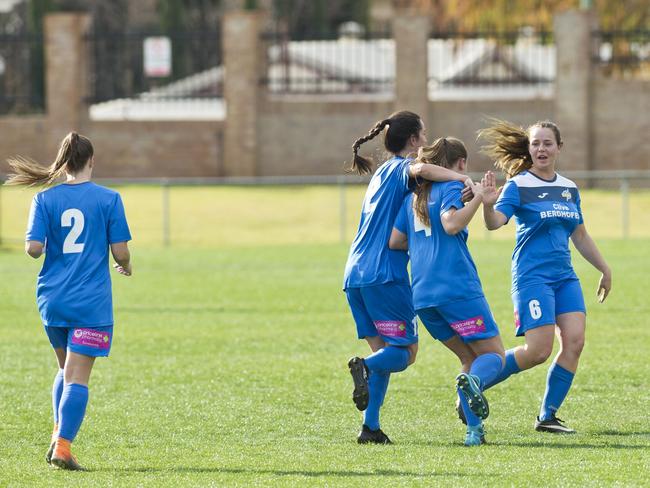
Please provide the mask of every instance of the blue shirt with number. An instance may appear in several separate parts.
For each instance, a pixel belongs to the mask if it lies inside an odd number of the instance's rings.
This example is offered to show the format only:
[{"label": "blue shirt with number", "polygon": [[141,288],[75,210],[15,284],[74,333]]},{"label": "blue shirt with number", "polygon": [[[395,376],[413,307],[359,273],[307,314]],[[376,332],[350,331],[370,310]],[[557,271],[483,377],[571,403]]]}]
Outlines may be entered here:
[{"label": "blue shirt with number", "polygon": [[377,285],[392,282],[401,282],[408,283],[408,256],[406,252],[390,250],[388,244],[393,222],[404,197],[410,190],[409,166],[412,161],[396,155],[380,166],[371,179],[364,198],[359,228],[350,250],[344,273],[344,289]]},{"label": "blue shirt with number", "polygon": [[408,236],[414,306],[416,310],[430,307],[434,307],[479,297],[484,295],[476,267],[467,246],[468,232],[467,227],[454,235],[446,234],[441,221],[442,215],[452,209],[462,209],[464,205],[461,200],[463,182],[449,182],[433,183],[428,199],[428,208],[431,226],[425,226],[416,215],[413,208],[413,195],[408,195],[404,200],[394,225],[396,229]]},{"label": "blue shirt with number", "polygon": [[551,180],[545,180],[526,170],[508,180],[494,208],[504,214],[508,220],[514,215],[516,224],[516,243],[512,258],[512,290],[515,291],[528,286],[577,278],[572,266],[568,240],[578,225],[583,223],[579,192],[574,182],[558,174]]},{"label": "blue shirt with number", "polygon": [[122,200],[117,192],[90,182],[78,184],[62,184],[36,194],[31,205],[26,239],[45,243],[45,260],[37,281],[37,303],[44,324],[48,326],[82,327],[99,327],[113,325],[111,281],[109,270],[109,244],[130,241],[131,237],[126,219]]}]

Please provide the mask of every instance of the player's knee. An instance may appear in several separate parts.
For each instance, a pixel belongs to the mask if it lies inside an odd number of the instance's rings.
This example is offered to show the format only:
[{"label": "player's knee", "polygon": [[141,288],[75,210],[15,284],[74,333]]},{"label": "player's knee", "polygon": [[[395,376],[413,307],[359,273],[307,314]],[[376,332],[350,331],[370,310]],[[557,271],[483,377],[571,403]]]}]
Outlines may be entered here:
[{"label": "player's knee", "polygon": [[527,348],[527,352],[528,360],[534,365],[538,365],[543,363],[549,358],[552,353],[552,344],[550,345],[539,345],[532,347]]},{"label": "player's knee", "polygon": [[409,346],[408,349],[410,355],[409,358],[407,365],[409,366],[413,364],[416,360],[418,349],[418,345],[417,343]]},{"label": "player's knee", "polygon": [[577,358],[580,356],[584,347],[585,341],[584,335],[581,336],[573,337],[569,340],[564,340],[562,346],[562,350],[565,354],[567,353]]}]

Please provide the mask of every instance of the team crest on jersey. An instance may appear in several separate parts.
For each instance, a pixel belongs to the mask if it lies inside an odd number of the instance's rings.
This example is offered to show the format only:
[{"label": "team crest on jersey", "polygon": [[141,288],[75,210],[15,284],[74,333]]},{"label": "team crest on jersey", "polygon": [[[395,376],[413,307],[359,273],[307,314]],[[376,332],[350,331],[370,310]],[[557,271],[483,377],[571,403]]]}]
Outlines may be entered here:
[{"label": "team crest on jersey", "polygon": [[565,189],[560,195],[568,201],[572,198],[571,193],[569,190],[570,189]]}]

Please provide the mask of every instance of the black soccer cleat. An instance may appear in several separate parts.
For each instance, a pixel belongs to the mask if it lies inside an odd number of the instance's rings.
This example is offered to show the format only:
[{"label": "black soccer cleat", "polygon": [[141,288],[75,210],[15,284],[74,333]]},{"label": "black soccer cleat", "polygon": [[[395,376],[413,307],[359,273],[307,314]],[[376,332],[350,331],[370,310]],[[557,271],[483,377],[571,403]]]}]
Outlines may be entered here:
[{"label": "black soccer cleat", "polygon": [[460,373],[456,378],[456,386],[465,397],[472,412],[479,418],[483,420],[489,416],[489,405],[486,398],[481,391],[478,379],[475,375],[464,373]]},{"label": "black soccer cleat", "polygon": [[354,388],[352,398],[358,410],[363,411],[367,408],[369,400],[368,377],[368,371],[363,359],[358,357],[354,357],[349,360],[348,365],[354,384]]},{"label": "black soccer cleat", "polygon": [[455,406],[458,417],[463,424],[467,426],[467,421],[459,399],[460,398],[456,397],[456,404]]},{"label": "black soccer cleat", "polygon": [[534,427],[536,431],[552,433],[559,434],[575,434],[576,431],[566,426],[562,420],[554,416],[550,419],[546,420],[541,420],[537,416]]},{"label": "black soccer cleat", "polygon": [[361,431],[358,436],[357,441],[360,444],[392,444],[392,442],[384,432],[380,429],[372,430],[364,424]]},{"label": "black soccer cleat", "polygon": [[55,446],[56,442],[54,441],[52,442],[51,442],[50,446],[46,454],[45,459],[47,463],[47,464],[51,464],[51,461]]}]

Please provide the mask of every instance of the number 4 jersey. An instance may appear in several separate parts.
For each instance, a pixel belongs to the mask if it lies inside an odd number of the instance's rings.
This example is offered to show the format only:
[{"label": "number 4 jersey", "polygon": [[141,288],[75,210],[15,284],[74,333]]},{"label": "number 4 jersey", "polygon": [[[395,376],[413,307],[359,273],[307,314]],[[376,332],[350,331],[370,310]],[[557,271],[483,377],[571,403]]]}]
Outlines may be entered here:
[{"label": "number 4 jersey", "polygon": [[131,237],[125,215],[123,204],[118,193],[89,181],[78,184],[62,184],[36,194],[31,206],[26,239],[45,243],[45,260],[37,282],[37,302],[44,325],[50,326],[99,327],[113,325],[112,296],[108,253],[110,244],[129,241]]},{"label": "number 4 jersey", "polygon": [[545,180],[529,172],[523,172],[507,181],[495,207],[509,219],[514,215],[516,223],[516,243],[512,258],[512,292],[531,285],[556,282],[577,277],[572,267],[568,239],[578,225],[583,223],[578,189],[574,182],[558,174],[551,180]]}]

